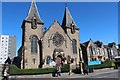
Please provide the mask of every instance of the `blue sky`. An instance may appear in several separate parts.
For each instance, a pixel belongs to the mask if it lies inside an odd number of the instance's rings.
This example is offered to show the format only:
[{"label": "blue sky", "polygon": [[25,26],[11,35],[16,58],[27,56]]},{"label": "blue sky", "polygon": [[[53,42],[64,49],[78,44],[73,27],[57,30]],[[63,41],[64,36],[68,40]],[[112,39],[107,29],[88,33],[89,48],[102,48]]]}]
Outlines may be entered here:
[{"label": "blue sky", "polygon": [[[80,34],[79,32],[80,39],[82,43],[88,41],[91,37],[93,41],[99,40],[106,44],[113,41],[118,42],[118,3],[112,2],[69,2],[67,3],[68,7],[68,8],[78,28],[80,28]],[[26,17],[28,13],[31,3],[29,2],[3,2],[2,5],[2,34],[11,35],[15,35],[17,38],[17,51],[20,46],[21,46],[22,36],[22,30],[21,28],[22,22]],[[52,23],[53,23],[54,19],[57,19],[61,25],[62,23],[65,7],[65,3],[63,2],[37,2],[37,7],[41,18],[44,23],[44,27],[49,28]]]}]

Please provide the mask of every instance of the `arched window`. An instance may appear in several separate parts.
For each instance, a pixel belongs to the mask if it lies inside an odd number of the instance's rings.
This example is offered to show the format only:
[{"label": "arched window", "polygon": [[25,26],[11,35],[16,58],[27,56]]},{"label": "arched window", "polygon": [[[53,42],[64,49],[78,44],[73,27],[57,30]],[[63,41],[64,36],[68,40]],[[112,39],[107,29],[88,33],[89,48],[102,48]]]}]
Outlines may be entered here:
[{"label": "arched window", "polygon": [[48,55],[46,59],[46,64],[50,64],[49,63],[51,59],[50,55],[49,57]]},{"label": "arched window", "polygon": [[93,50],[92,46],[89,46],[89,50],[91,54],[92,56],[93,54]]},{"label": "arched window", "polygon": [[74,38],[72,41],[72,42],[73,54],[77,54],[77,42]]},{"label": "arched window", "polygon": [[37,36],[36,35],[32,35],[31,37],[30,35],[31,47],[31,53],[37,53],[37,42],[38,44],[37,40]]},{"label": "arched window", "polygon": [[35,16],[32,18],[32,23],[31,24],[33,29],[36,29],[37,27],[37,20]]}]

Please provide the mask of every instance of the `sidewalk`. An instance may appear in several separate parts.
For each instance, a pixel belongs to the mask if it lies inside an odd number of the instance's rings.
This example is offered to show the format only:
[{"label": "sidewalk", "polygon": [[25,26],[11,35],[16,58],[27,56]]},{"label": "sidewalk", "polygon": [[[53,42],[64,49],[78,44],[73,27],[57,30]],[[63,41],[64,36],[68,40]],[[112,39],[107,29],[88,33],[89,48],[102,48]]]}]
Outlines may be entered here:
[{"label": "sidewalk", "polygon": [[9,76],[9,78],[71,78],[82,77],[80,78],[87,77],[93,75],[104,74],[102,73],[107,73],[115,71],[115,70],[111,68],[112,69],[108,68],[103,69],[95,70],[94,69],[94,73],[89,73],[89,75],[77,74],[72,73],[70,76],[69,73],[61,73],[61,76],[59,77],[52,77],[52,74],[48,74],[34,75],[19,75],[13,76]]}]

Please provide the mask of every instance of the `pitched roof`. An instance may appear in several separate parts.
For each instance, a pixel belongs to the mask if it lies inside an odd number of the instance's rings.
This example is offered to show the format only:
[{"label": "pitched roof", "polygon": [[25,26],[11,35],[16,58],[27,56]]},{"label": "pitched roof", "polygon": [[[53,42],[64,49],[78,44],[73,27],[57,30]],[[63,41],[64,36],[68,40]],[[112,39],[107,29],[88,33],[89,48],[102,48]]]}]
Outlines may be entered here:
[{"label": "pitched roof", "polygon": [[66,5],[64,15],[62,23],[62,27],[64,28],[67,27],[71,27],[69,26],[73,23],[76,27],[76,25],[69,11],[67,6]]},{"label": "pitched roof", "polygon": [[113,43],[108,43],[109,48],[110,47],[114,47],[112,46],[116,45],[115,42],[111,42]]},{"label": "pitched roof", "polygon": [[29,10],[29,12],[25,20],[28,21],[30,21],[34,18],[32,17],[36,17],[38,23],[43,23],[43,22],[40,17],[38,11],[37,6],[36,8],[36,4],[33,0],[32,2]]},{"label": "pitched roof", "polygon": [[95,44],[99,47],[101,48],[103,43],[98,40],[99,41],[94,42],[94,44]]},{"label": "pitched roof", "polygon": [[91,40],[88,41],[84,43],[83,44],[87,47],[90,41]]},{"label": "pitched roof", "polygon": [[56,23],[60,25],[58,21],[56,20],[54,20],[54,21],[50,27],[46,30],[43,32],[43,37],[42,35],[41,40],[44,36],[49,30],[52,26],[53,25]]}]

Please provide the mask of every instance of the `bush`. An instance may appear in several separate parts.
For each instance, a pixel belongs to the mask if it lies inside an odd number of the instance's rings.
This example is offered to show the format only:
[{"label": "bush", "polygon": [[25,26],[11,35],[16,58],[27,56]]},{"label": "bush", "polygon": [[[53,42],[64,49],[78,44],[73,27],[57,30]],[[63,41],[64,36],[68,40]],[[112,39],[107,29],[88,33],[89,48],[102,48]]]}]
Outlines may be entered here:
[{"label": "bush", "polygon": [[77,68],[72,71],[72,72],[76,74],[81,74],[81,70],[78,68]]},{"label": "bush", "polygon": [[70,67],[68,64],[64,64],[61,69],[62,71],[60,72],[69,72],[70,68]]},{"label": "bush", "polygon": [[[44,68],[30,69],[20,69],[14,65],[9,65],[10,70],[9,68],[9,74],[12,75],[30,75],[41,74],[45,74],[54,73],[56,69],[57,68]],[[62,72],[69,72],[69,65],[65,64],[66,65],[62,66]]]}]

